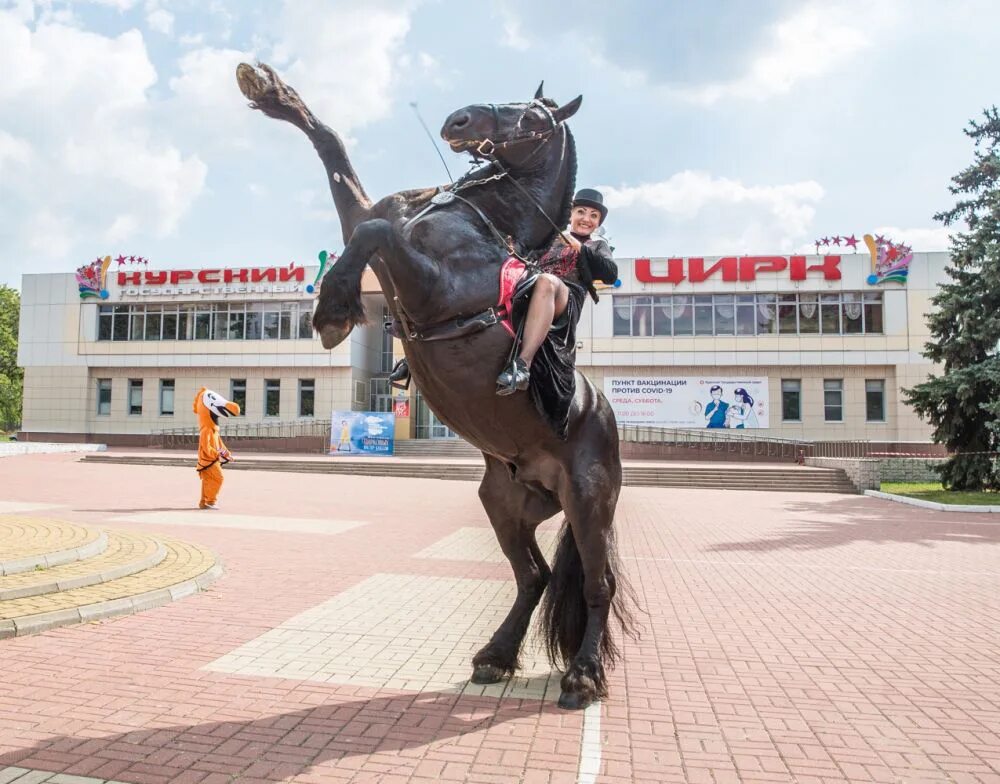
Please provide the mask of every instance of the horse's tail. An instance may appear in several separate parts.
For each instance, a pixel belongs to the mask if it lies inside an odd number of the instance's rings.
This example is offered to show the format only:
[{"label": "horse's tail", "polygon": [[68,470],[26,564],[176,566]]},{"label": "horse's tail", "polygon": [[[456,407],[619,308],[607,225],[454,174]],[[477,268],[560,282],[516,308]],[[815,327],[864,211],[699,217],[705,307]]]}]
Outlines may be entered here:
[{"label": "horse's tail", "polygon": [[[543,638],[550,661],[556,666],[569,664],[582,644],[588,619],[588,609],[584,594],[584,572],[581,558],[570,524],[564,521],[560,535],[550,577],[541,607],[541,622]],[[615,639],[613,624],[617,624],[624,635],[634,639],[638,638],[638,629],[632,609],[638,606],[635,594],[624,574],[619,562],[613,529],[609,530],[607,542],[607,577],[612,591],[611,610],[600,645],[600,660],[611,670],[622,656]]]}]

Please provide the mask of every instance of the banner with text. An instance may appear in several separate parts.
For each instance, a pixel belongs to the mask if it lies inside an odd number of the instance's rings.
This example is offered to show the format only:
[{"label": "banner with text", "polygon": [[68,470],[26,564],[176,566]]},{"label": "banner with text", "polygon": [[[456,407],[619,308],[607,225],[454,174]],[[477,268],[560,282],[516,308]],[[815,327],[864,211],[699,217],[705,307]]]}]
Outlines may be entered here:
[{"label": "banner with text", "polygon": [[619,424],[639,424],[675,428],[763,429],[769,427],[768,378],[696,377],[669,377],[607,377],[604,383],[604,393],[611,404]]},{"label": "banner with text", "polygon": [[394,416],[392,412],[374,412],[340,411],[334,410],[332,414],[331,436],[329,454],[333,456],[389,456],[393,455],[394,439]]}]

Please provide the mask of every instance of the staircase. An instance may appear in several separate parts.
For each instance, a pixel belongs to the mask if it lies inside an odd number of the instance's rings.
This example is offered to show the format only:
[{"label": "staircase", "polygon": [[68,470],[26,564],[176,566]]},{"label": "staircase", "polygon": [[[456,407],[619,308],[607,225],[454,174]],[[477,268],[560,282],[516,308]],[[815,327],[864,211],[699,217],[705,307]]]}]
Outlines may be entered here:
[{"label": "staircase", "polygon": [[[701,464],[659,463],[634,461],[623,464],[623,484],[627,486],[694,488],[725,490],[758,490],[802,492],[858,493],[842,470],[768,464],[728,463]],[[227,465],[226,470],[254,470],[474,481],[479,481],[485,473],[481,455],[474,450],[469,457],[367,458],[330,457],[277,459],[245,457]],[[85,455],[81,460],[90,463],[192,467],[192,457],[110,453]]]},{"label": "staircase", "polygon": [[174,601],[202,589],[222,573],[214,555],[201,547],[168,538],[118,530],[103,530],[64,521],[16,515],[0,515],[0,639],[34,633],[61,626],[133,613]]}]

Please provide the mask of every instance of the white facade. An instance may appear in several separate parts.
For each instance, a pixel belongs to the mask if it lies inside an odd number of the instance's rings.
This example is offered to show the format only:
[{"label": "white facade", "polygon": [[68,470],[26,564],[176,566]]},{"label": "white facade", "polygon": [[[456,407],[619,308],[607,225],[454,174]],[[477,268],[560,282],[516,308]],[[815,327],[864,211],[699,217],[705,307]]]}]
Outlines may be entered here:
[{"label": "white facade", "polygon": [[[871,267],[868,255],[844,255],[834,266],[840,278],[826,279],[821,269],[801,271],[824,263],[822,257],[804,257],[804,261],[729,261],[679,262],[686,278],[676,283],[654,280],[668,277],[668,260],[618,259],[621,286],[601,290],[601,303],[586,305],[578,330],[578,367],[603,389],[606,377],[766,378],[769,414],[763,436],[816,440],[928,441],[929,430],[900,400],[899,390],[924,380],[933,367],[919,354],[929,336],[925,318],[930,298],[945,279],[946,253],[915,253],[905,283],[868,284]],[[128,269],[129,283],[119,287],[116,270],[109,270],[106,299],[81,299],[72,273],[23,276],[19,361],[25,369],[24,432],[35,438],[49,436],[106,441],[192,425],[191,400],[201,385],[231,397],[234,382],[245,381],[247,422],[327,418],[332,409],[365,410],[373,405],[371,379],[386,376],[388,356],[377,316],[381,300],[374,277],[366,273],[364,290],[374,322],[328,353],[302,323],[300,333],[292,322],[310,311],[316,297],[305,289],[317,272],[313,266],[286,284],[224,284],[221,271],[196,271],[176,285],[135,285],[135,273]],[[161,315],[128,324],[133,333],[123,338],[121,323],[101,326],[101,309],[141,306]],[[420,406],[413,405],[414,421],[397,421],[397,437],[443,434],[440,429],[414,428]],[[873,396],[881,380],[884,390],[883,417],[873,419]],[[788,418],[789,389],[798,385],[798,418]],[[839,295],[837,330],[833,330],[833,304],[825,307],[820,295]],[[161,412],[170,395],[161,390],[173,381],[173,414]],[[301,391],[314,388],[311,410],[303,412]],[[183,340],[173,331],[185,311],[189,320]],[[267,412],[267,383],[281,392]],[[839,382],[841,418],[831,420]],[[234,339],[215,327],[232,319]],[[276,333],[269,338],[259,325],[263,318]],[[778,300],[798,293],[795,304]],[[201,272],[210,283],[197,283]]]}]

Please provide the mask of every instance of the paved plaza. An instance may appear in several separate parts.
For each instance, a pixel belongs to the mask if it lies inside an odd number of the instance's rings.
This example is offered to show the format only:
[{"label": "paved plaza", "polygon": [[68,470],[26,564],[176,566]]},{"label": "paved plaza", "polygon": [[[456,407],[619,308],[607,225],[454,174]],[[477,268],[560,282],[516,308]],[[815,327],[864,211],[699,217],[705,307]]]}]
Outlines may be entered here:
[{"label": "paved plaza", "polygon": [[[517,678],[486,688],[468,683],[469,661],[507,611],[515,589],[471,482],[242,471],[228,472],[218,512],[194,510],[199,488],[193,468],[87,464],[70,454],[19,455],[0,461],[0,533],[41,520],[39,531],[72,530],[75,548],[90,546],[94,529],[155,561],[144,536],[186,547],[221,565],[221,575],[199,592],[142,612],[0,640],[0,783],[98,784],[337,782],[524,784],[659,782],[1000,782],[1000,524],[987,515],[951,515],[850,495],[625,488],[616,525],[623,563],[641,604],[641,638],[624,642],[625,660],[611,675],[611,697],[581,713],[557,708],[558,678],[531,639]],[[559,519],[540,529],[540,546],[551,553]]]}]

